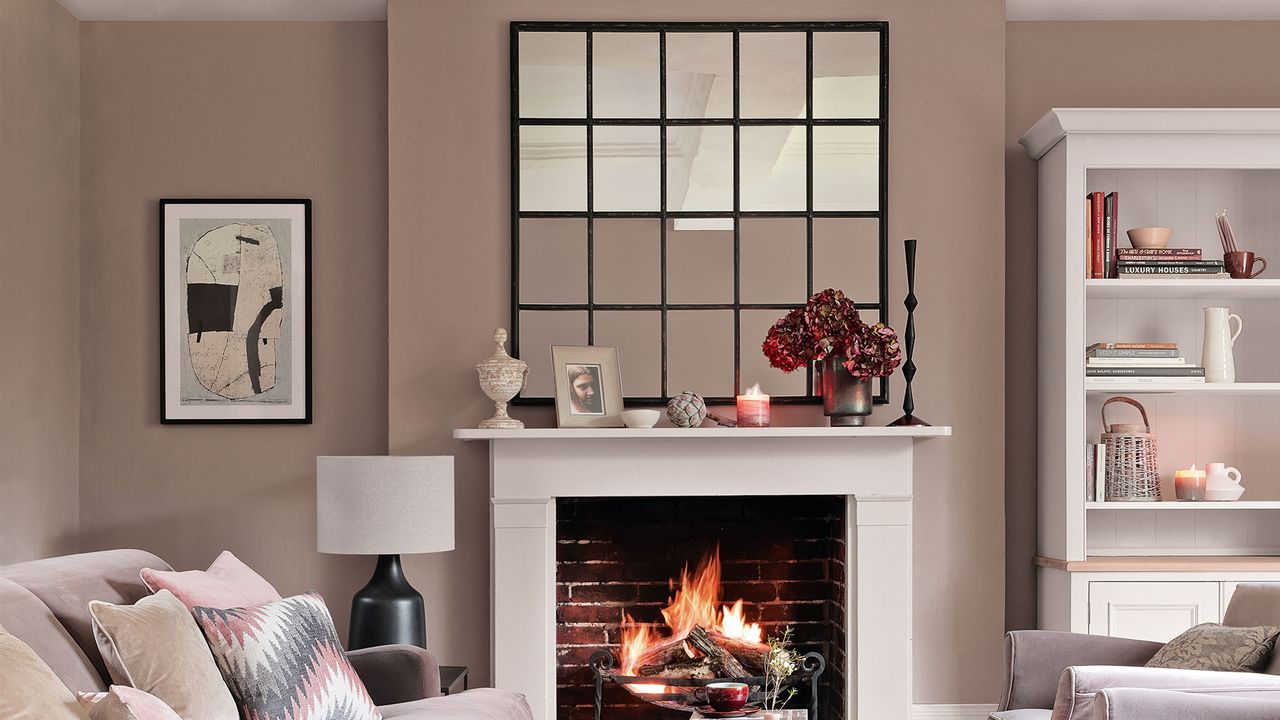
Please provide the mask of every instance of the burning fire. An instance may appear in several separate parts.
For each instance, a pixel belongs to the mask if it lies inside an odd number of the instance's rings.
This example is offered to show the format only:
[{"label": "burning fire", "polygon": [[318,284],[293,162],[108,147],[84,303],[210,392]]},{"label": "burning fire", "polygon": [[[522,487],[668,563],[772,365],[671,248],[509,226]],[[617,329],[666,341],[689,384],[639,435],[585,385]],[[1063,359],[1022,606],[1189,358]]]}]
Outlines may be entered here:
[{"label": "burning fire", "polygon": [[[730,605],[722,602],[721,569],[718,546],[714,553],[703,558],[691,576],[687,564],[682,570],[678,588],[674,581],[669,581],[673,594],[662,613],[666,626],[671,630],[670,634],[660,634],[653,625],[638,623],[624,611],[621,630],[621,654],[622,674],[629,676],[639,675],[644,657],[649,651],[686,636],[696,625],[731,639],[754,644],[762,644],[763,634],[759,623],[747,623],[741,598]],[[641,693],[664,693],[665,685],[655,684],[630,684],[631,691]],[[683,645],[688,658],[695,655],[686,641]]]}]

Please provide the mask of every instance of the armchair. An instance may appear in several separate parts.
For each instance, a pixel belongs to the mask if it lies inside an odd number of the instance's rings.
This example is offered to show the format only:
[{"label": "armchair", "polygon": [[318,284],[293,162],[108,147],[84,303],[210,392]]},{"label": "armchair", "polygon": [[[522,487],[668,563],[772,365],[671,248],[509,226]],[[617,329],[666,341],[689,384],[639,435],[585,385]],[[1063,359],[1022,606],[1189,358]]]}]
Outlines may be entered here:
[{"label": "armchair", "polygon": [[[1006,635],[1006,678],[998,710],[990,716],[994,720],[1128,720],[1132,718],[1182,717],[1146,710],[1150,707],[1194,703],[1195,711],[1185,717],[1209,720],[1254,717],[1238,714],[1240,698],[1253,698],[1248,703],[1267,702],[1264,697],[1280,704],[1280,654],[1275,654],[1265,673],[1235,673],[1143,667],[1163,644],[1155,642],[1048,631],[1013,631]],[[1280,624],[1280,584],[1239,584],[1225,615],[1223,624],[1241,627]],[[1147,693],[1129,694],[1129,689],[1159,691],[1157,695]],[[1218,703],[1223,703],[1221,710],[1205,710]],[[1280,717],[1275,711],[1265,717]]]}]

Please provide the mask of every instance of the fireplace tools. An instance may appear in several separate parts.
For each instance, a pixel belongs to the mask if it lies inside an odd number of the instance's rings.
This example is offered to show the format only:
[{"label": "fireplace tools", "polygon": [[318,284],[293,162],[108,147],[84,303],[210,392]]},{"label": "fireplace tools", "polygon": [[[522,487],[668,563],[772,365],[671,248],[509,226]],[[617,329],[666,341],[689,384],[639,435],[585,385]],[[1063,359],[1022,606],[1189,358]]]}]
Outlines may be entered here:
[{"label": "fireplace tools", "polygon": [[[763,693],[758,689],[766,682],[763,676],[755,677],[695,679],[623,676],[614,671],[616,661],[612,653],[600,649],[591,655],[589,663],[595,677],[594,720],[603,720],[603,693],[606,680],[618,684],[639,698],[659,707],[688,712],[696,711],[695,691],[699,688],[714,683],[728,682],[745,683],[753,687],[749,702],[757,702],[763,698]],[[800,659],[801,670],[787,685],[796,685],[806,682],[810,684],[809,720],[818,720],[818,694],[819,680],[826,667],[826,660],[819,652],[809,652]],[[643,693],[635,690],[630,686],[662,684],[668,692],[662,693]]]}]

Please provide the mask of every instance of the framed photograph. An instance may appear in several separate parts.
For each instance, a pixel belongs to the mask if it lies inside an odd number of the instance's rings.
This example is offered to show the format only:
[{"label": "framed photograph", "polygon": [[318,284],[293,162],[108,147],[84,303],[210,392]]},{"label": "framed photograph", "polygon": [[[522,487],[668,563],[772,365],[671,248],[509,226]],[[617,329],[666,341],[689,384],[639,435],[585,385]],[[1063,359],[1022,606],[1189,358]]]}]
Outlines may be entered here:
[{"label": "framed photograph", "polygon": [[555,376],[557,420],[559,427],[622,427],[623,393],[617,347],[575,346],[552,346],[552,369]]},{"label": "framed photograph", "polygon": [[310,282],[311,200],[257,200],[172,199],[160,201],[161,372],[162,378],[161,419],[162,423],[312,423],[311,362],[311,286]]}]

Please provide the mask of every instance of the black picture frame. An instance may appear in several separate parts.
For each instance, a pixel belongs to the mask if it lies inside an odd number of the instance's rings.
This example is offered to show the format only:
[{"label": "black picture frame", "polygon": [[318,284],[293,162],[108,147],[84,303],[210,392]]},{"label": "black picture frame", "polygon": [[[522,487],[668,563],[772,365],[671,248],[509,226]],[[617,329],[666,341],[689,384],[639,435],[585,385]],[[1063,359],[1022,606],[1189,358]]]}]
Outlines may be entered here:
[{"label": "black picture frame", "polygon": [[[167,425],[214,424],[309,424],[313,423],[312,242],[312,200],[304,198],[267,199],[169,198],[158,200],[159,254],[160,423]],[[267,288],[269,300],[258,311],[246,335],[261,331],[276,309],[280,309],[280,334],[276,338],[278,346],[288,330],[289,381],[287,400],[253,401],[247,398],[209,398],[198,401],[183,398],[182,373],[187,370],[197,377],[189,353],[180,348],[189,334],[182,331],[184,321],[190,322],[192,310],[185,304],[187,263],[194,253],[183,254],[183,242],[196,243],[212,231],[201,232],[199,239],[184,238],[180,222],[185,219],[201,221],[206,224],[225,220],[229,225],[241,220],[265,220],[278,224],[288,220],[288,239],[279,239],[271,226],[253,225],[254,234],[265,233],[265,237],[246,237],[236,234],[237,248],[275,240],[280,268],[279,298],[275,288]],[[259,389],[263,364],[246,373],[256,396],[270,393],[279,374],[273,369],[272,387]],[[224,301],[219,307],[219,328],[228,313],[235,317],[240,286],[237,281],[236,290],[220,294],[232,298],[229,309]],[[257,354],[246,350],[246,368]],[[288,242],[287,262],[278,247]],[[210,395],[214,392],[197,380]],[[240,267],[237,263],[236,278],[240,278]],[[233,355],[223,352],[224,361]]]},{"label": "black picture frame", "polygon": [[[876,218],[878,222],[878,283],[876,303],[856,302],[859,310],[874,310],[885,323],[889,318],[888,226],[889,214],[889,57],[888,22],[882,21],[819,22],[565,22],[515,21],[510,23],[510,112],[511,329],[512,355],[545,352],[545,348],[522,348],[521,311],[587,311],[587,344],[595,344],[595,312],[658,311],[661,315],[661,397],[626,396],[628,405],[660,405],[681,389],[668,386],[667,316],[670,310],[731,310],[734,314],[734,396],[706,396],[708,404],[731,404],[743,390],[741,374],[743,349],[759,352],[757,339],[742,338],[742,310],[776,310],[779,317],[798,305],[781,303],[743,303],[741,297],[740,222],[743,217],[805,217],[808,294],[822,289],[813,286],[814,218]],[[587,177],[588,199],[591,192],[591,137],[594,126],[658,125],[662,142],[660,208],[657,212],[595,212],[589,198],[585,211],[522,211],[520,207],[520,128],[539,125],[585,125],[587,136]],[[662,298],[660,303],[596,303],[592,291],[592,220],[611,217],[652,217],[661,219]],[[734,196],[732,212],[668,212],[666,192],[666,128],[683,124],[730,125],[734,130]],[[732,33],[734,62],[734,110],[731,118],[685,120],[666,117],[666,35],[689,32]],[[595,33],[643,32],[659,34],[660,92],[661,110],[656,118],[595,118],[591,112],[592,70],[591,35]],[[806,207],[800,211],[742,211],[739,194],[739,131],[743,126],[782,125],[805,126],[808,140]],[[681,304],[667,302],[667,222],[668,217],[732,217],[734,228],[734,302]],[[806,118],[742,118],[738,102],[739,40],[742,33],[791,32],[806,33]],[[524,303],[520,294],[520,220],[540,217],[585,218],[587,222],[588,295],[585,303]],[[586,34],[586,85],[587,109],[585,118],[527,118],[520,116],[520,34],[532,32],[569,32]],[[815,118],[813,99],[814,59],[813,38],[814,32],[858,32],[879,34],[879,105],[877,118]],[[813,128],[822,125],[877,126],[879,143],[878,206],[874,211],[814,211],[813,164]],[[775,404],[818,404],[822,401],[815,382],[815,368],[808,367],[804,395],[771,394]],[[552,405],[553,396],[529,397],[523,392],[511,402],[520,405]],[[876,405],[889,403],[889,378],[881,378],[874,399]]]}]

